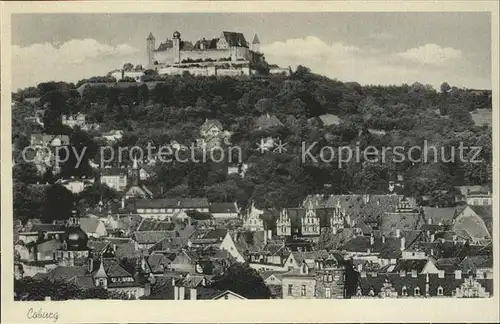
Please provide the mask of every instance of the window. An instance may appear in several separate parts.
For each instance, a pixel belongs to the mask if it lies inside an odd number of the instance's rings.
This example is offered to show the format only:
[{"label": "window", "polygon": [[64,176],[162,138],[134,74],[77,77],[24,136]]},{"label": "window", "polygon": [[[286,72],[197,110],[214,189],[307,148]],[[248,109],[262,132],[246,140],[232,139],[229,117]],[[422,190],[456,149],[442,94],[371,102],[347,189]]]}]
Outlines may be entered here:
[{"label": "window", "polygon": [[306,285],[302,285],[301,290],[301,296],[306,296]]},{"label": "window", "polygon": [[420,296],[420,288],[418,287],[417,286],[414,290],[414,295],[416,296]]},{"label": "window", "polygon": [[325,287],[325,297],[327,298],[331,298],[331,290],[328,286],[326,289]]},{"label": "window", "polygon": [[440,285],[437,289],[437,295],[439,296],[443,296],[443,289]]},{"label": "window", "polygon": [[402,296],[407,296],[407,288],[408,287],[404,286],[402,288]]},{"label": "window", "polygon": [[332,282],[333,281],[333,277],[332,274],[329,274],[328,277],[328,282]]},{"label": "window", "polygon": [[293,286],[294,285],[290,284],[288,286],[288,294],[290,297],[293,293]]}]

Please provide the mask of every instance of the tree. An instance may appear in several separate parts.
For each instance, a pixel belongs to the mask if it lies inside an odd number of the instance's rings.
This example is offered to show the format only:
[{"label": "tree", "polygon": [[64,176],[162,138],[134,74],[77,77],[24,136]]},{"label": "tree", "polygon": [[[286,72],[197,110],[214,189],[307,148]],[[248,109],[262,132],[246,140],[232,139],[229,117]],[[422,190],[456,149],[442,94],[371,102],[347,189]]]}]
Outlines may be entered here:
[{"label": "tree", "polygon": [[451,87],[450,86],[447,82],[443,82],[440,87],[440,90],[442,94],[446,94],[450,91]]},{"label": "tree", "polygon": [[123,65],[123,70],[128,71],[129,71],[133,70],[134,66],[132,63],[127,63]]},{"label": "tree", "polygon": [[13,168],[13,181],[23,183],[29,184],[33,184],[40,181],[37,170],[34,164],[22,161],[15,164]]},{"label": "tree", "polygon": [[94,287],[85,289],[79,287],[74,284],[59,280],[39,279],[35,279],[29,277],[14,281],[14,290],[15,300],[30,301],[43,301],[48,297],[55,301],[58,301],[74,299],[126,299],[125,295],[111,292],[101,287]]},{"label": "tree", "polygon": [[55,220],[66,220],[70,218],[72,214],[74,208],[75,198],[72,192],[71,192],[64,187],[58,184],[56,184],[47,189],[46,196],[44,203],[42,215],[43,221],[47,223],[51,223]]},{"label": "tree", "polygon": [[236,264],[231,265],[224,274],[215,278],[212,287],[222,290],[230,290],[249,299],[269,299],[271,296],[269,289],[265,284],[262,278],[255,269],[251,268],[246,264],[234,263]]},{"label": "tree", "polygon": [[78,196],[79,199],[83,201],[85,205],[91,206],[95,206],[102,201],[103,203],[109,201],[118,197],[118,193],[114,190],[106,185],[98,182],[95,182],[92,186],[85,188]]}]

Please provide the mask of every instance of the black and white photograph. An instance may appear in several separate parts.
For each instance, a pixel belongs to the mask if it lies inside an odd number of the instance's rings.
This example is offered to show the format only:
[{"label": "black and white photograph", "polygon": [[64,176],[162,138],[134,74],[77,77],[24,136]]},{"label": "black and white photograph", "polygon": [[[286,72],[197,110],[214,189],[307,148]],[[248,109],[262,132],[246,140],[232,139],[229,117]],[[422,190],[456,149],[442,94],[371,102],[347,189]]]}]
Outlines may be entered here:
[{"label": "black and white photograph", "polygon": [[[493,45],[491,11],[367,12],[344,11],[182,12],[105,12],[17,12],[9,15],[10,38],[2,38],[2,64],[9,65],[7,96],[11,103],[7,121],[2,118],[2,137],[8,130],[11,147],[2,147],[2,195],[10,189],[8,207],[2,198],[2,212],[12,212],[12,236],[2,244],[2,254],[12,253],[9,280],[14,303],[104,300],[116,300],[125,308],[137,301],[235,300],[326,300],[350,303],[385,300],[388,305],[400,299],[431,304],[444,301],[491,300],[498,295],[497,271],[498,212],[494,160],[498,101]],[[23,315],[26,321],[64,321],[54,308],[36,306]],[[9,48],[9,62],[3,57],[5,47]],[[11,172],[11,187],[3,180]]]}]

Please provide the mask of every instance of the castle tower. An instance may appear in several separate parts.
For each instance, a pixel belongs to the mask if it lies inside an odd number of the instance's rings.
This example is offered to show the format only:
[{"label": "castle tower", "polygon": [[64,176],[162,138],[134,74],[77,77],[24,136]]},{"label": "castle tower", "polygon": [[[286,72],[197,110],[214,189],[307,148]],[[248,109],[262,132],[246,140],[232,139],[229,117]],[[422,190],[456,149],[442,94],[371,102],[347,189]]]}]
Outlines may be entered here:
[{"label": "castle tower", "polygon": [[258,37],[256,33],[252,42],[251,49],[251,50],[255,52],[260,53],[260,42]]},{"label": "castle tower", "polygon": [[155,61],[154,57],[155,43],[155,39],[151,32],[147,38],[147,46],[148,64],[148,68],[153,68],[154,62]]},{"label": "castle tower", "polygon": [[176,31],[173,34],[173,49],[172,47],[173,53],[173,62],[176,63],[180,63],[181,59],[180,60],[181,41],[181,36],[180,32]]}]

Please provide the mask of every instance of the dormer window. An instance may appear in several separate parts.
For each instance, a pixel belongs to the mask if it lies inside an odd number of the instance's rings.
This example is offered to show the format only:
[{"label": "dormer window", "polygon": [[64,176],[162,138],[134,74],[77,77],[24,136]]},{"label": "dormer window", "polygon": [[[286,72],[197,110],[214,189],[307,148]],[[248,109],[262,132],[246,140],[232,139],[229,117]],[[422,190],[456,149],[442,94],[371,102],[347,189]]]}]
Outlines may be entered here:
[{"label": "dormer window", "polygon": [[421,288],[417,287],[415,288],[414,289],[414,295],[416,296],[420,296],[420,289]]},{"label": "dormer window", "polygon": [[407,292],[407,287],[405,286],[402,287],[402,293],[401,291],[402,295],[403,296],[407,296],[408,295]]},{"label": "dormer window", "polygon": [[437,289],[437,295],[439,296],[443,296],[443,287],[441,286],[440,285]]}]

